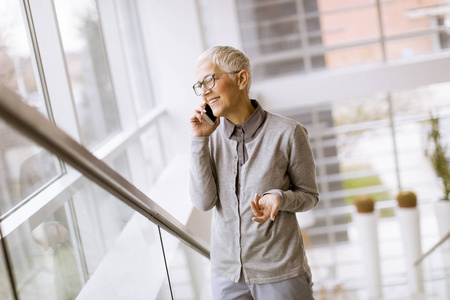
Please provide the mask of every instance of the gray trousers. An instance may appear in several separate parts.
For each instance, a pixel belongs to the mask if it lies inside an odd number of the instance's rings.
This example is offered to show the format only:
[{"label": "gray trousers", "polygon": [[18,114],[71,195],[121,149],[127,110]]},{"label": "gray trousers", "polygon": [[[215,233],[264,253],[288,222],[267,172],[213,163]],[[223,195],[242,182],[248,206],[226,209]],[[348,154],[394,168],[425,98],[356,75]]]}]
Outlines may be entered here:
[{"label": "gray trousers", "polygon": [[212,272],[211,276],[212,292],[215,300],[314,300],[312,293],[312,283],[308,274],[306,274],[286,280],[274,283],[264,284],[247,284],[242,273],[241,274],[239,282],[236,283]]}]

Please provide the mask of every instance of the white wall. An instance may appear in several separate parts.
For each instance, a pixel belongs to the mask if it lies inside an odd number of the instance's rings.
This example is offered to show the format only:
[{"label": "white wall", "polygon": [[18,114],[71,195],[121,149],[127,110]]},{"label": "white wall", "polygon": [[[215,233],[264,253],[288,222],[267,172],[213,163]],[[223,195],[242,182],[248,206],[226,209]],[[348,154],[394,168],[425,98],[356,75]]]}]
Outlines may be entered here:
[{"label": "white wall", "polygon": [[197,58],[203,51],[199,19],[198,14],[194,0],[163,1],[157,0],[137,0],[140,8],[140,17],[146,48],[148,52],[148,62],[152,80],[152,90],[156,101],[164,104],[167,109],[167,114],[162,121],[162,132],[168,159],[178,153],[187,151],[190,135],[189,118],[201,99],[194,95],[192,86],[196,81],[194,66]]},{"label": "white wall", "polygon": [[198,0],[205,3],[203,7],[202,14],[203,21],[205,25],[205,29],[206,41],[209,46],[225,45],[234,47],[241,49],[242,45],[240,37],[240,33],[238,17],[236,7],[235,0]]},{"label": "white wall", "polygon": [[209,241],[209,231],[210,213],[200,213],[194,210],[188,195],[188,164],[190,141],[190,127],[189,120],[194,110],[203,100],[195,95],[191,86],[197,81],[195,73],[195,63],[198,57],[204,50],[199,16],[195,0],[162,1],[158,0],[138,0],[143,33],[145,45],[148,52],[148,62],[152,80],[152,90],[156,101],[163,104],[168,111],[161,119],[162,138],[165,144],[164,149],[169,164],[148,196],[156,201],[167,211],[181,222],[186,225],[191,214],[195,215],[197,222],[189,221],[189,229],[206,241]]}]

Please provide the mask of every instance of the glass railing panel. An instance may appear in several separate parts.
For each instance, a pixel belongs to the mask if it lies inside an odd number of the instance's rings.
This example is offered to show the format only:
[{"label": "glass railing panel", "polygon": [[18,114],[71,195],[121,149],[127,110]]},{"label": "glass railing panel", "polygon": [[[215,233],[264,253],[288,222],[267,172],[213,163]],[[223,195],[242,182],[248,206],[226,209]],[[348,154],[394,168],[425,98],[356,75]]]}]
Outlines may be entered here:
[{"label": "glass railing panel", "polygon": [[439,245],[427,255],[417,264],[414,266],[414,270],[423,274],[424,288],[424,299],[450,299],[450,239],[447,239],[445,242]]},{"label": "glass railing panel", "polygon": [[160,134],[160,128],[158,123],[154,126],[152,126],[147,130],[140,136],[140,141],[144,157],[145,163],[146,173],[149,179],[147,185],[154,182],[162,172],[165,166],[166,159],[164,153],[161,143]]},{"label": "glass railing panel", "polygon": [[86,253],[87,270],[89,274],[93,274],[99,264],[101,264],[105,254],[112,249],[122,231],[130,219],[133,213],[132,209],[121,202],[101,188],[89,181],[83,179],[83,185],[73,196],[73,206],[76,217],[78,232],[82,241],[83,253]]},{"label": "glass railing panel", "polygon": [[167,232],[168,231],[161,230],[161,234],[163,242],[165,256],[168,267],[168,271],[173,295],[173,299],[185,299],[208,300],[213,298],[210,283],[210,260],[172,235]]},{"label": "glass railing panel", "polygon": [[41,190],[51,182],[60,176],[63,172],[58,159],[53,155],[25,138],[12,128],[0,120],[0,204],[0,217],[3,217],[23,204],[33,194]]},{"label": "glass railing panel", "polygon": [[7,263],[4,253],[3,248],[0,248],[0,299],[8,300],[13,299],[14,299],[11,281],[10,282],[10,277],[8,272]]},{"label": "glass railing panel", "polygon": [[[3,241],[6,247],[19,299],[150,299],[171,299],[158,228],[155,224],[133,210],[92,182],[80,176],[78,180],[68,188],[66,192],[35,212],[18,226],[12,230],[7,218],[2,225],[2,232],[8,232]],[[0,288],[0,295],[8,294],[10,289],[3,279]]]},{"label": "glass railing panel", "polygon": [[67,202],[46,215],[43,219],[29,219],[6,236],[4,241],[6,245],[19,298],[24,299],[74,299],[81,290],[83,279],[81,266],[77,261],[77,241],[73,238],[74,233],[71,229]]}]

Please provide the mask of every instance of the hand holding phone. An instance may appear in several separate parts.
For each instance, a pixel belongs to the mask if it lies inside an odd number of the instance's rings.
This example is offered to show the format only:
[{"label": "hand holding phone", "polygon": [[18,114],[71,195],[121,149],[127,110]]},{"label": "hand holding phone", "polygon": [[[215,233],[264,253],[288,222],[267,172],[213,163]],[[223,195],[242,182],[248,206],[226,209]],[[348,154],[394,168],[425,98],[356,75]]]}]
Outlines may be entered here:
[{"label": "hand holding phone", "polygon": [[205,120],[212,126],[214,125],[217,118],[213,113],[211,107],[207,104],[206,103],[205,109],[206,113],[202,113],[202,116],[204,120]]},{"label": "hand holding phone", "polygon": [[194,113],[190,119],[191,131],[191,135],[195,137],[204,137],[209,136],[216,130],[220,123],[220,119],[218,117],[214,116],[210,107],[206,106],[206,103],[203,103],[195,109]]}]

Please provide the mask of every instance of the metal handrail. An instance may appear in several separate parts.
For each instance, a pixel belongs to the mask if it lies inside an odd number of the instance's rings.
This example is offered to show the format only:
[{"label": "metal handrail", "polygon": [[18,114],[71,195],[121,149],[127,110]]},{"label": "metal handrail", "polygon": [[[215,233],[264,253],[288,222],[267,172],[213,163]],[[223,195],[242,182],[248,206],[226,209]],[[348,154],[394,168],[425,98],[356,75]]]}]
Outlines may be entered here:
[{"label": "metal handrail", "polygon": [[414,264],[414,266],[417,266],[419,264],[427,257],[432,253],[441,245],[448,239],[450,238],[450,230],[446,235],[441,238],[434,246],[420,257]]},{"label": "metal handrail", "polygon": [[35,142],[61,158],[84,175],[112,194],[127,205],[184,242],[195,250],[209,259],[210,253],[208,244],[191,233],[186,227],[157,204],[141,191],[102,161],[95,157],[84,147],[56,126],[35,109],[27,104],[15,93],[4,86],[0,84],[0,117],[23,134],[30,138]]}]

